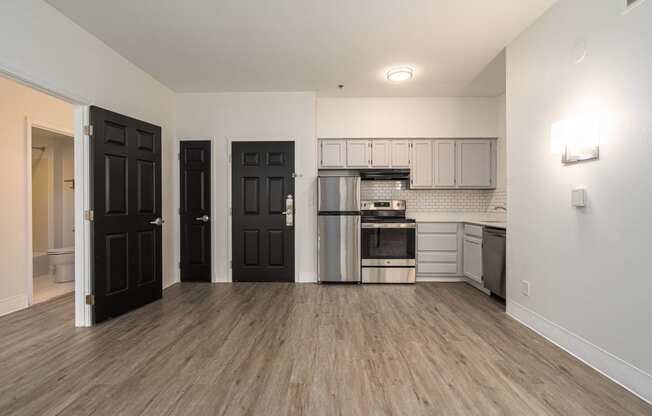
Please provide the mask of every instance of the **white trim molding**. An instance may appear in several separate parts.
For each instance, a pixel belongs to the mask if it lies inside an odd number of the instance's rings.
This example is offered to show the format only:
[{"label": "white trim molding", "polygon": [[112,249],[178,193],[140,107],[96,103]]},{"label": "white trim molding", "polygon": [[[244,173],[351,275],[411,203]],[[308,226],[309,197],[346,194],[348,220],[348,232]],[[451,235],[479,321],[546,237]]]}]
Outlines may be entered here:
[{"label": "white trim molding", "polygon": [[648,403],[652,405],[652,375],[640,369],[563,327],[551,321],[537,313],[514,301],[507,300],[507,314],[514,319],[532,330],[608,378]]},{"label": "white trim molding", "polygon": [[0,300],[0,316],[6,315],[23,309],[27,308],[28,304],[28,297],[24,294],[20,294],[11,297]]}]

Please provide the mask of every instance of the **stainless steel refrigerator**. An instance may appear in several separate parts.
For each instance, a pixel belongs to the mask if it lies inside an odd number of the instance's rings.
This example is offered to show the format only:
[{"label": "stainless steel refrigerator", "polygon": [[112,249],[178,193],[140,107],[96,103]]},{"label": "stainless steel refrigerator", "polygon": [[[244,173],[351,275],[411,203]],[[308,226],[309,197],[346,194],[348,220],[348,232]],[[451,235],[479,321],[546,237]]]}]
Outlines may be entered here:
[{"label": "stainless steel refrigerator", "polygon": [[360,282],[361,277],[360,244],[360,178],[358,173],[332,171],[334,172],[320,172],[318,179],[318,276],[319,282]]}]

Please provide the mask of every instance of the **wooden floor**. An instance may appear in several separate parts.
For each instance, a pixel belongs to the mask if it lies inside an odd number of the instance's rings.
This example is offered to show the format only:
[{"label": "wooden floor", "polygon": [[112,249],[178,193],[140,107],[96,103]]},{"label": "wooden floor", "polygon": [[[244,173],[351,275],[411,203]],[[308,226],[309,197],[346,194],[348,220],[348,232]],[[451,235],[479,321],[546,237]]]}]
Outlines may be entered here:
[{"label": "wooden floor", "polygon": [[304,284],[179,284],[166,290],[163,300],[90,329],[73,328],[73,299],[70,295],[0,318],[0,415],[445,415],[652,415],[651,407],[500,312],[502,306],[465,284],[421,284],[414,286],[332,286]]}]

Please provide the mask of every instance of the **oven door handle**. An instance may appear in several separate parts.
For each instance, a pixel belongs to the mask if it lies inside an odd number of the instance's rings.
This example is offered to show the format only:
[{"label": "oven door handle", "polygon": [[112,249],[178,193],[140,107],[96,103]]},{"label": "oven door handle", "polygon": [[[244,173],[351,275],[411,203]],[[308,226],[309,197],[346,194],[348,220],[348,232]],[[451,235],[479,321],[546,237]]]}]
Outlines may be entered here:
[{"label": "oven door handle", "polygon": [[362,223],[361,228],[365,229],[377,229],[381,228],[386,229],[416,229],[416,223]]}]

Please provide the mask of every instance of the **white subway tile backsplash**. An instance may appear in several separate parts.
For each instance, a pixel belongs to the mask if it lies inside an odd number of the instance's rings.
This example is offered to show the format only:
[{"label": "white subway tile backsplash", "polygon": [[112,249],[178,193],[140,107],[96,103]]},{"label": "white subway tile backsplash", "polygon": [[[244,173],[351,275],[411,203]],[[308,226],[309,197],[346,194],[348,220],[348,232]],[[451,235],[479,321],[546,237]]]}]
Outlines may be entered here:
[{"label": "white subway tile backsplash", "polygon": [[407,201],[408,210],[414,212],[493,212],[496,206],[506,207],[507,197],[506,190],[501,189],[493,190],[413,190],[405,189],[404,182],[396,181],[362,181],[361,196],[363,200],[372,199],[401,199]]}]

